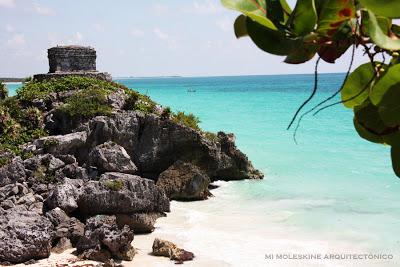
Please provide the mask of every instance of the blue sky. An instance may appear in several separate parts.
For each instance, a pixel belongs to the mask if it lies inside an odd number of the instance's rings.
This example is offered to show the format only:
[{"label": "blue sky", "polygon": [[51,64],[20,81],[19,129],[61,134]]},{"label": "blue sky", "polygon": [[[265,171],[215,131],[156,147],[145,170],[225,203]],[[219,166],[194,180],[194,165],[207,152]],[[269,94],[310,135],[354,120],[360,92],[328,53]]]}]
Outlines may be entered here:
[{"label": "blue sky", "polygon": [[[48,71],[47,48],[60,44],[74,44],[89,45],[95,47],[98,53],[98,69],[109,72],[115,76],[159,76],[163,75],[204,76],[262,74],[313,73],[313,62],[301,65],[290,65],[282,63],[283,58],[266,54],[256,48],[248,38],[237,40],[234,35],[232,25],[237,13],[223,8],[218,0],[113,0],[0,0],[0,76],[28,76],[34,73],[44,73]],[[336,64],[322,64],[321,72],[345,72],[349,61],[348,54]]]}]

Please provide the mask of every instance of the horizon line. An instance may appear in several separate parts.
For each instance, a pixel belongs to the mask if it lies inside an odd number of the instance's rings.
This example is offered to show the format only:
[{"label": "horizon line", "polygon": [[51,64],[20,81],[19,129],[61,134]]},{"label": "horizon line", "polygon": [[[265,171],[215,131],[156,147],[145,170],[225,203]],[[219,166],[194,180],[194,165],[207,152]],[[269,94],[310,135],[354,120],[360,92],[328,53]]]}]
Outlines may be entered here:
[{"label": "horizon line", "polygon": [[[281,73],[277,74],[250,74],[230,75],[208,75],[190,76],[174,75],[144,76],[116,76],[112,78],[115,79],[141,79],[160,78],[197,78],[218,77],[238,77],[259,76],[275,76],[296,75],[314,75],[314,73],[292,73],[288,74]],[[319,73],[319,75],[334,74],[345,74],[345,72],[321,72],[323,73]]]}]

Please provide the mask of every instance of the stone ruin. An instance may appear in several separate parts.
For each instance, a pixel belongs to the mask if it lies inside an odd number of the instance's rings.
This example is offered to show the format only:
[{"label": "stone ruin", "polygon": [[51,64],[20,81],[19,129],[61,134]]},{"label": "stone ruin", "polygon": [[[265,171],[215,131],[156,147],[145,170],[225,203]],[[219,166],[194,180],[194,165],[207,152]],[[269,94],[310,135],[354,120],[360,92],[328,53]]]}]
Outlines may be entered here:
[{"label": "stone ruin", "polygon": [[59,46],[48,49],[49,69],[49,73],[45,74],[40,74],[34,75],[33,79],[36,81],[42,81],[54,78],[58,78],[68,76],[82,76],[95,78],[108,81],[112,80],[111,74],[104,72],[98,72],[96,69],[96,60],[97,56],[94,48],[81,46],[69,45],[71,46]]}]

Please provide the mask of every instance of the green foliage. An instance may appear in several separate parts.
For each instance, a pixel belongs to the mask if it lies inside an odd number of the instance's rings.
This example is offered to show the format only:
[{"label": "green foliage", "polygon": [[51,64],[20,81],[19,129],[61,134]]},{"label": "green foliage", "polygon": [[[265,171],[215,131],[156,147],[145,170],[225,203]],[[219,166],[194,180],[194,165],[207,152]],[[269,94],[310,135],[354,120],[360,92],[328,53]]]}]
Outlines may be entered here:
[{"label": "green foliage", "polygon": [[[354,125],[356,130],[361,137],[371,142],[386,144],[392,146],[392,160],[395,173],[400,177],[400,63],[399,55],[400,49],[400,28],[392,18],[400,18],[400,1],[396,0],[381,1],[377,0],[344,1],[332,0],[298,0],[292,13],[281,1],[233,0],[222,0],[222,4],[229,8],[236,10],[242,13],[236,20],[234,24],[235,34],[238,38],[248,36],[259,48],[268,53],[276,55],[286,56],[285,63],[298,64],[308,61],[318,54],[320,58],[329,63],[333,63],[345,53],[352,46],[362,47],[369,62],[358,67],[350,74],[346,75],[346,79],[339,91],[310,111],[331,100],[341,91],[342,104],[354,110]],[[310,100],[307,100],[296,113],[294,120],[301,109]],[[385,60],[377,63],[376,56]],[[384,61],[390,58],[390,62]]]},{"label": "green foliage", "polygon": [[9,97],[7,98],[3,101],[0,104],[4,108],[6,108],[11,117],[18,120],[22,118],[23,116],[23,112],[21,104],[20,106],[20,101],[18,100],[16,96],[12,97]]},{"label": "green foliage", "polygon": [[9,157],[0,157],[0,168],[10,163],[12,159]]},{"label": "green foliage", "polygon": [[34,171],[33,176],[34,178],[41,183],[52,184],[56,183],[57,181],[53,173],[49,174],[50,173],[46,173],[47,168],[44,166],[40,166]]},{"label": "green foliage", "polygon": [[128,96],[128,97],[125,103],[124,109],[127,110],[135,110],[140,111],[146,114],[151,113],[153,113],[155,109],[156,103],[149,98],[148,96],[140,94],[137,92],[130,89],[125,90],[125,92]]},{"label": "green foliage", "polygon": [[139,99],[139,95],[140,95],[138,92],[128,89],[124,91],[128,96],[127,100],[126,98],[124,109],[127,110],[134,110],[136,104]]},{"label": "green foliage", "polygon": [[124,182],[121,180],[109,180],[111,181],[106,181],[104,185],[106,185],[104,186],[110,190],[114,191],[118,191],[122,189],[124,185]]},{"label": "green foliage", "polygon": [[204,132],[204,136],[209,140],[214,142],[218,141],[218,138],[217,134],[210,132]]},{"label": "green foliage", "polygon": [[8,95],[8,91],[5,85],[6,84],[3,84],[0,80],[0,101],[5,99],[5,97],[6,99]]},{"label": "green foliage", "polygon": [[[368,98],[369,94],[368,95],[369,90],[368,90],[371,86],[370,82],[373,78],[375,74],[373,66],[369,62],[360,66],[354,71],[349,76],[341,91],[342,99],[346,100],[351,99],[343,104],[348,108],[352,108],[356,106],[360,105]],[[369,87],[366,90],[362,90],[367,87]]]},{"label": "green foliage", "polygon": [[373,41],[378,47],[389,50],[400,50],[400,40],[388,36],[387,33],[383,32],[374,13],[370,11],[368,11],[369,19],[369,35]]},{"label": "green foliage", "polygon": [[266,13],[266,1],[262,0],[222,0],[223,5],[224,5],[228,8],[240,11],[241,12],[248,17],[267,28],[272,29],[276,29],[276,27],[273,22],[269,19],[267,18]]},{"label": "green foliage", "polygon": [[161,118],[164,119],[168,119],[172,116],[172,112],[170,107],[165,107],[163,110],[162,115],[161,113]]},{"label": "green foliage", "polygon": [[45,100],[49,98],[51,93],[57,93],[72,90],[84,90],[95,87],[100,88],[105,91],[114,91],[118,88],[125,88],[125,87],[116,83],[109,82],[93,78],[76,76],[66,76],[66,77],[54,79],[48,81],[36,82],[38,81],[33,81],[26,84],[24,86],[17,90],[17,98],[23,101],[30,102],[35,99],[43,99]]},{"label": "green foliage", "polygon": [[359,0],[360,3],[365,7],[369,9],[373,12],[379,15],[381,15],[390,18],[400,18],[400,2],[397,0],[385,0],[383,4],[382,1],[376,0]]},{"label": "green foliage", "polygon": [[72,96],[68,98],[66,102],[60,109],[67,114],[72,117],[79,118],[90,118],[95,116],[106,115],[110,115],[112,108],[109,106],[107,98],[108,91],[105,89],[97,87],[90,87],[83,90],[81,90]]},{"label": "green foliage", "polygon": [[43,145],[43,149],[46,151],[47,151],[52,148],[58,145],[59,144],[58,140],[50,138],[46,140],[45,140]]},{"label": "green foliage", "polygon": [[314,0],[299,0],[297,3],[295,8],[289,19],[289,24],[293,30],[293,32],[300,36],[308,34],[313,31],[318,19],[315,5]]},{"label": "green foliage", "polygon": [[196,130],[200,130],[200,128],[198,124],[200,123],[200,119],[191,113],[187,114],[186,114],[183,112],[179,112],[173,116],[173,121],[177,123],[180,123],[186,126]]}]

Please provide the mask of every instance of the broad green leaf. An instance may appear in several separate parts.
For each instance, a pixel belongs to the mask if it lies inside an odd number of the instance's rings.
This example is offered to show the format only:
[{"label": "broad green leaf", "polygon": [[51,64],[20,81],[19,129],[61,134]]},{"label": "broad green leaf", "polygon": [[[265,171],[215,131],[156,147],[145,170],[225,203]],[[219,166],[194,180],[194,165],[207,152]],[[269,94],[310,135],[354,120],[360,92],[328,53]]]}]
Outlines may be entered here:
[{"label": "broad green leaf", "polygon": [[281,2],[278,0],[265,0],[266,4],[267,13],[267,17],[272,21],[276,23],[283,22],[285,21],[284,11],[282,7]]},{"label": "broad green leaf", "polygon": [[376,17],[371,11],[368,11],[369,17],[369,35],[376,45],[384,49],[391,50],[395,51],[400,50],[400,40],[391,38],[386,34],[382,31],[381,27],[380,27]]},{"label": "broad green leaf", "polygon": [[354,107],[355,120],[366,129],[370,132],[379,135],[385,134],[388,130],[388,128],[384,123],[381,118],[377,107],[373,105],[368,101],[367,101],[362,104],[362,105]]},{"label": "broad green leaf", "polygon": [[355,10],[354,1],[346,0],[326,0],[322,2],[324,3],[319,3],[321,10],[319,15],[318,22],[317,33],[322,36],[330,38],[336,33],[343,23],[355,17]]},{"label": "broad green leaf", "polygon": [[[392,27],[392,20],[386,17],[380,16],[376,16],[377,21],[381,29],[384,33],[389,34],[390,31]],[[363,10],[361,14],[362,14],[361,19],[361,30],[363,34],[368,36],[369,34],[369,24],[370,20],[369,18],[368,11]]]},{"label": "broad green leaf", "polygon": [[[374,69],[371,63],[367,63],[360,66],[351,73],[345,83],[343,88],[341,92],[341,96],[344,106],[348,108],[352,108],[356,106],[360,105],[368,98],[370,89],[366,87],[370,81],[374,76]],[[349,99],[353,100],[345,101]],[[351,98],[356,97],[353,99]]]},{"label": "broad green leaf", "polygon": [[317,15],[314,0],[297,0],[296,6],[289,19],[289,25],[294,33],[300,36],[303,36],[313,31],[317,22]]},{"label": "broad green leaf", "polygon": [[392,166],[394,171],[397,176],[400,177],[400,147],[394,146],[391,148],[391,152]]},{"label": "broad green leaf", "polygon": [[291,54],[288,55],[284,61],[285,63],[294,64],[300,64],[305,62],[313,58],[316,53],[318,49],[317,45],[301,43]]},{"label": "broad green leaf", "polygon": [[288,18],[292,12],[292,10],[290,6],[289,5],[286,0],[280,0],[280,2],[285,14],[287,17]]},{"label": "broad green leaf", "polygon": [[270,29],[277,29],[273,22],[267,18],[266,8],[266,4],[265,0],[221,0],[221,3],[226,7],[230,9],[236,10],[244,14],[260,24]]},{"label": "broad green leaf", "polygon": [[359,1],[362,5],[370,10],[375,13],[379,15],[391,18],[399,18],[400,16],[400,1],[398,0],[359,0]]},{"label": "broad green leaf", "polygon": [[243,15],[239,15],[241,16],[238,16],[236,20],[235,19],[234,28],[235,34],[237,38],[242,38],[240,37],[248,36],[246,24],[247,17]]},{"label": "broad green leaf", "polygon": [[374,143],[384,143],[384,141],[381,136],[371,132],[363,126],[355,119],[354,120],[354,126],[356,130],[360,137]]},{"label": "broad green leaf", "polygon": [[268,53],[276,55],[289,55],[302,43],[300,39],[291,39],[286,37],[285,34],[279,31],[273,30],[266,28],[250,19],[247,19],[247,30],[249,35],[252,40],[259,48]]},{"label": "broad green leaf", "polygon": [[384,76],[374,85],[370,94],[370,98],[371,102],[375,105],[379,105],[382,100],[383,97],[389,89],[391,87],[396,84],[400,82],[400,63],[389,68]]},{"label": "broad green leaf", "polygon": [[390,87],[384,95],[378,107],[379,113],[381,118],[386,125],[390,127],[395,127],[399,125],[400,125],[400,83],[397,83],[397,84]]}]

